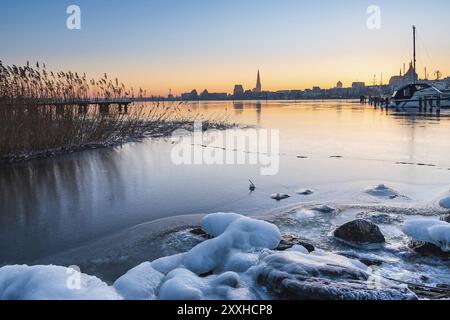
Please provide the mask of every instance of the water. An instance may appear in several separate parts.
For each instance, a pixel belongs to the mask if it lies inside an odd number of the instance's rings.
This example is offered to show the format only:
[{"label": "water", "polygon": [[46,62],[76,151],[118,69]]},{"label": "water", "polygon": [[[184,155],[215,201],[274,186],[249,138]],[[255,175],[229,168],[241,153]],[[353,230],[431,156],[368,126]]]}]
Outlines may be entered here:
[{"label": "water", "polygon": [[[276,176],[261,176],[259,165],[221,166],[176,166],[171,161],[172,142],[166,139],[148,139],[141,143],[132,143],[112,149],[96,150],[0,167],[0,265],[22,263],[28,264],[59,254],[146,222],[169,217],[221,211],[255,215],[278,209],[297,204],[328,203],[351,205],[378,205],[411,208],[424,208],[420,214],[435,214],[433,204],[450,189],[450,118],[444,113],[439,117],[428,115],[407,116],[379,110],[350,101],[263,102],[203,102],[189,104],[190,110],[212,116],[225,114],[237,123],[280,130],[280,170]],[[305,233],[327,247],[326,237],[331,227],[352,218],[357,212],[352,211],[339,219],[322,222],[313,219],[304,227]],[[373,197],[363,192],[366,188],[381,183],[386,184],[405,196],[392,200]],[[269,198],[276,192],[289,193],[292,197],[279,203]],[[308,197],[296,195],[295,191],[300,188],[314,189],[315,193]],[[258,188],[250,194],[248,179],[252,179]]]}]

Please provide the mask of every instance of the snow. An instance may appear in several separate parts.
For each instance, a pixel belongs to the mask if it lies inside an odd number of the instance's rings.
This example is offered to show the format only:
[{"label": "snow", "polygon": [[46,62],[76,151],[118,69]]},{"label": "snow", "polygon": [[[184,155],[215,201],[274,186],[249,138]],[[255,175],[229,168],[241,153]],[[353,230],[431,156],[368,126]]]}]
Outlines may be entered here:
[{"label": "snow", "polygon": [[122,298],[116,291],[98,278],[80,273],[66,267],[54,266],[34,266],[18,265],[16,266],[7,266],[0,268],[0,299],[3,300],[113,300]]},{"label": "snow", "polygon": [[217,213],[211,214],[203,218],[202,223],[202,229],[211,236],[216,237],[224,233],[230,224],[238,219],[242,218],[242,216],[238,214],[232,213]]},{"label": "snow", "polygon": [[150,300],[154,298],[157,287],[162,280],[164,276],[161,272],[155,270],[150,262],[145,262],[129,271],[124,275],[115,281],[113,286],[116,290],[124,299],[131,300]]},{"label": "snow", "polygon": [[415,219],[413,220],[407,221],[403,227],[403,231],[405,234],[418,241],[430,243],[440,247],[443,252],[450,252],[450,224],[446,222],[432,219]]},{"label": "snow", "polygon": [[255,298],[247,288],[239,288],[240,280],[240,276],[234,272],[225,272],[219,275],[214,275],[206,278],[202,278],[186,269],[181,268],[174,270],[167,275],[163,284],[161,285],[159,298],[163,300],[200,300],[204,299],[208,300],[219,299],[225,300],[238,299],[248,300],[249,299]]},{"label": "snow", "polygon": [[[265,248],[269,249],[273,249],[277,247],[281,240],[281,234],[278,228],[274,225],[267,222],[248,218],[242,216],[229,224],[227,228],[216,238],[201,243],[184,255],[183,265],[190,270],[198,274],[206,273],[219,268],[224,256],[228,254],[232,249],[238,249],[242,251]],[[206,218],[202,224],[210,225],[212,219],[217,225],[221,226],[227,224],[236,214],[221,214],[214,214]]]},{"label": "snow", "polygon": [[442,199],[439,203],[440,206],[445,209],[450,209],[450,196],[447,197]]}]

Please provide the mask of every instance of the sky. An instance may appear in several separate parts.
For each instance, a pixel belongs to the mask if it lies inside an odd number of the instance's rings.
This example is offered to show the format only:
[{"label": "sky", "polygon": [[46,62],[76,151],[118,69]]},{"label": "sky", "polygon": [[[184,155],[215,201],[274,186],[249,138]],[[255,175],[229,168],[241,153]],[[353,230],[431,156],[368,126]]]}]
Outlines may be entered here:
[{"label": "sky", "polygon": [[[378,83],[383,73],[384,83],[393,75],[398,74],[403,63],[408,63],[412,58],[412,24],[418,27],[418,73],[423,76],[425,65],[431,75],[437,70],[450,77],[450,42],[447,37],[450,26],[450,1],[446,0],[339,0],[129,0],[1,0],[0,5],[0,60],[10,64],[24,65],[27,60],[45,62],[50,69],[84,72],[93,77],[98,77],[106,72],[112,77],[116,76],[130,87],[143,87],[149,94],[166,95],[170,89],[176,94],[194,89],[201,91],[206,88],[211,92],[232,92],[234,84],[243,84],[245,89],[255,88],[257,69],[261,71],[263,90],[304,89],[314,86],[333,87],[339,80],[349,87],[353,81],[373,82],[374,74]],[[66,26],[67,15],[66,8],[70,5],[78,5],[81,10],[81,30],[69,30]],[[380,6],[381,28],[373,31],[367,27],[367,8],[371,5]]]}]

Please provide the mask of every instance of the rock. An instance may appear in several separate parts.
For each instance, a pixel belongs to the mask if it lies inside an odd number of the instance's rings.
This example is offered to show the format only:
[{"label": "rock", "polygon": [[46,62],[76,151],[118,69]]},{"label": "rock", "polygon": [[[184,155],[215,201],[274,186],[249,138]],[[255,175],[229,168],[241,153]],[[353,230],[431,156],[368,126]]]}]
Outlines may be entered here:
[{"label": "rock", "polygon": [[435,245],[430,243],[412,240],[408,244],[409,248],[413,250],[417,253],[424,256],[431,256],[444,258],[448,258],[450,257],[450,253],[448,251],[447,253],[442,251],[441,248]]},{"label": "rock", "polygon": [[283,252],[270,255],[263,259],[263,263],[256,276],[257,282],[266,288],[275,299],[292,300],[417,300],[417,296],[405,286],[400,286],[388,280],[370,274],[367,267],[341,256],[323,253],[316,255],[312,253],[308,255],[299,253]]},{"label": "rock", "polygon": [[195,235],[202,237],[206,239],[211,239],[212,237],[199,227],[195,228],[188,231],[192,234]]},{"label": "rock", "polygon": [[385,239],[378,226],[366,220],[358,219],[345,224],[337,228],[334,232],[334,236],[340,239],[351,242],[359,244],[363,244],[384,243]]},{"label": "rock", "polygon": [[322,205],[318,206],[314,208],[313,209],[313,210],[323,213],[332,213],[336,211],[336,208],[326,205]]},{"label": "rock", "polygon": [[442,208],[446,209],[450,209],[450,196],[449,196],[445,198],[440,201],[439,204]]},{"label": "rock", "polygon": [[445,215],[441,217],[441,221],[443,221],[449,223],[450,223],[450,215]]},{"label": "rock", "polygon": [[276,250],[280,251],[284,251],[291,248],[295,245],[299,245],[302,246],[308,250],[308,252],[313,252],[315,249],[314,245],[293,235],[283,235],[280,243]]},{"label": "rock", "polygon": [[391,224],[396,222],[398,223],[402,223],[403,221],[404,220],[399,217],[400,216],[383,213],[377,212],[362,212],[358,214],[357,213],[357,218],[369,220],[371,222],[377,224]]},{"label": "rock", "polygon": [[302,195],[310,195],[314,193],[314,191],[310,189],[299,189],[297,192],[297,194]]},{"label": "rock", "polygon": [[291,197],[290,196],[290,195],[282,193],[276,193],[271,195],[271,198],[278,201],[283,200]]}]

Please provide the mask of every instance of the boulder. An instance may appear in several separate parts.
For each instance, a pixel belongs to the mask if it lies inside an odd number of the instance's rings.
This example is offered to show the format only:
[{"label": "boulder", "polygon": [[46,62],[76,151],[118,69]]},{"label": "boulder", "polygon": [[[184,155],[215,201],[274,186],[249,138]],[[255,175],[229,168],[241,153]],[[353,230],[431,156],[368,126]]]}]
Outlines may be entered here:
[{"label": "boulder", "polygon": [[340,239],[350,242],[360,244],[368,244],[383,243],[385,242],[385,238],[380,230],[378,226],[373,223],[362,219],[358,219],[347,223],[337,228],[334,232],[334,236]]},{"label": "boulder", "polygon": [[443,252],[440,247],[437,246],[431,243],[424,242],[412,240],[408,243],[408,247],[413,250],[417,253],[424,256],[431,256],[444,258],[446,259],[450,257],[450,253],[448,252]]},{"label": "boulder", "polygon": [[283,235],[280,243],[276,250],[280,251],[284,251],[291,248],[296,245],[298,245],[302,246],[308,250],[308,252],[313,252],[315,249],[314,245],[313,245],[307,241],[301,239],[293,235]]}]

